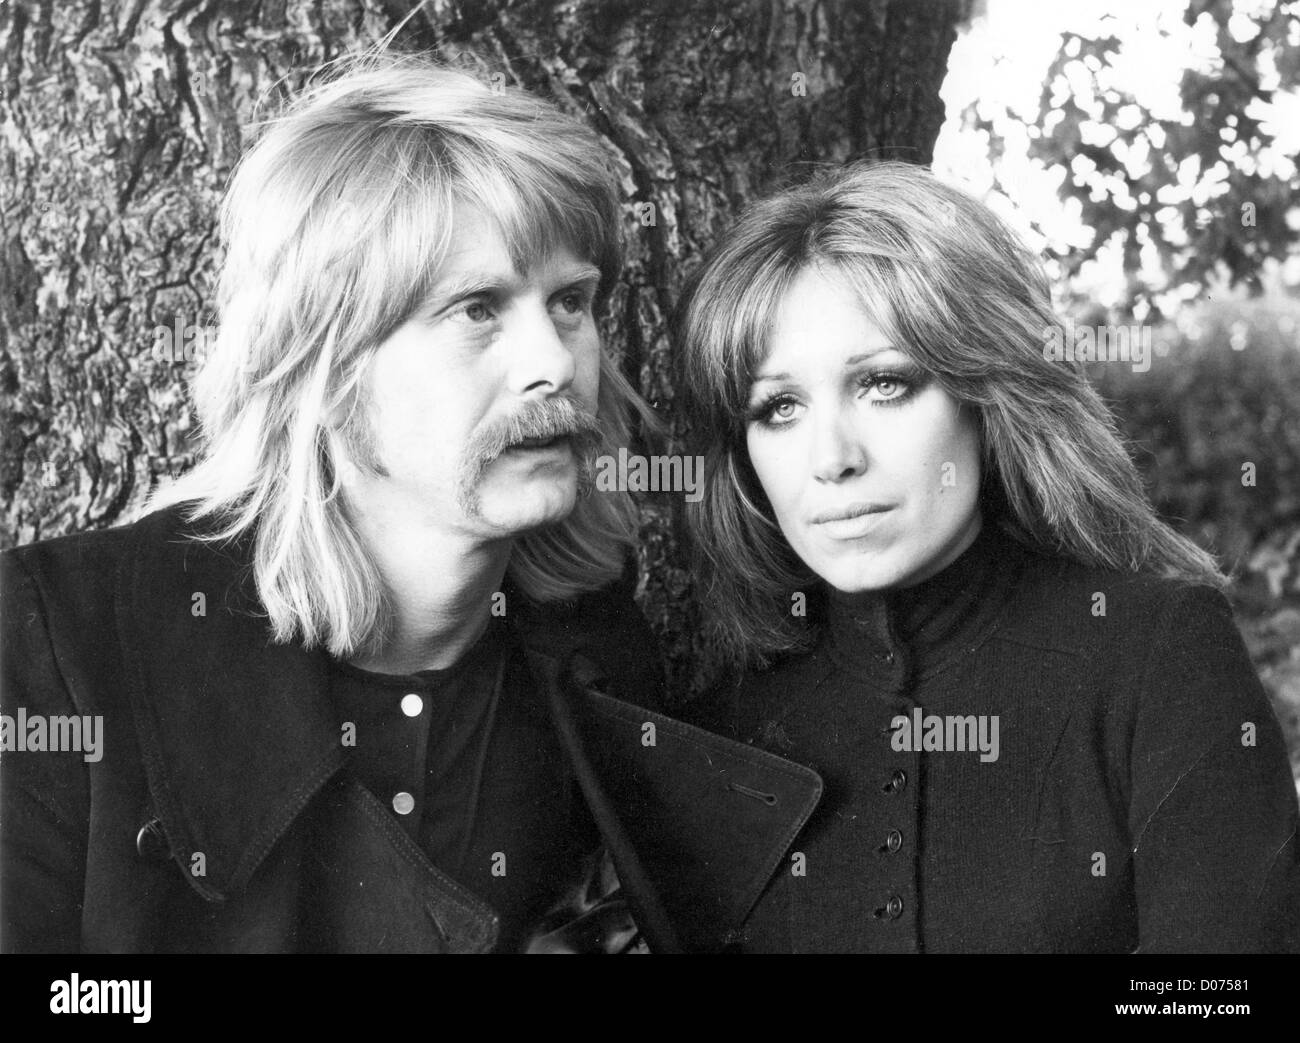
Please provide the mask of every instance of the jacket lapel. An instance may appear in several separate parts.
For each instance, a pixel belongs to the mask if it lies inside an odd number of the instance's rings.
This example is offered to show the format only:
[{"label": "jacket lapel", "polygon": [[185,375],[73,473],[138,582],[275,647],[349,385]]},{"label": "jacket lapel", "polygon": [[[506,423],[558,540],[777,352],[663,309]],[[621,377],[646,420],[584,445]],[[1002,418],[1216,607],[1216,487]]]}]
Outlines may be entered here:
[{"label": "jacket lapel", "polygon": [[220,899],[244,886],[273,845],[316,792],[344,764],[344,749],[324,706],[328,666],[324,657],[295,645],[274,645],[250,595],[251,579],[238,548],[224,549],[189,538],[175,511],[161,511],[137,522],[135,547],[123,560],[116,619],[130,680],[132,709],[152,794],[172,852],[195,887],[205,898]]},{"label": "jacket lapel", "polygon": [[732,941],[821,797],[822,781],[813,770],[603,694],[573,674],[593,679],[596,670],[577,656],[566,667],[533,652],[535,672],[551,674],[552,710],[636,915],[653,951],[713,951]]},{"label": "jacket lapel", "polygon": [[484,901],[434,867],[420,848],[374,795],[344,775],[326,784],[304,844],[302,915],[304,950],[315,952],[414,953],[481,953],[491,951],[499,936],[499,916]]}]

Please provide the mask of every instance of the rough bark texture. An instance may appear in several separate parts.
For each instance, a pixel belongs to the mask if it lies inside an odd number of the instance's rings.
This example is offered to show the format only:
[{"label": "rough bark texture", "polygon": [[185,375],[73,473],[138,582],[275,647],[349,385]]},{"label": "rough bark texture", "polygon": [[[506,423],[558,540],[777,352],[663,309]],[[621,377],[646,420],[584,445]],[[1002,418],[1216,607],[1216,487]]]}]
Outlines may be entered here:
[{"label": "rough bark texture", "polygon": [[[246,140],[247,125],[302,80],[301,70],[372,44],[409,14],[414,3],[373,0],[239,0],[0,2],[0,106],[4,126],[0,279],[0,393],[5,409],[0,546],[134,520],[155,481],[192,461],[186,401],[188,366],[153,358],[156,328],[209,324],[220,249],[213,228],[221,192]],[[590,121],[615,155],[627,204],[629,264],[613,303],[607,341],[644,395],[672,420],[673,391],[665,324],[685,274],[744,203],[819,164],[872,155],[927,162],[944,116],[939,92],[957,25],[968,14],[969,0],[653,0],[647,3],[535,0],[429,3],[404,26],[392,49],[431,51],[453,59],[466,48],[508,63],[510,77]],[[642,606],[663,639],[679,697],[699,688],[711,672],[698,644],[694,600],[680,545],[681,494],[652,494],[644,503]],[[646,224],[637,203],[654,203],[653,223]]]}]

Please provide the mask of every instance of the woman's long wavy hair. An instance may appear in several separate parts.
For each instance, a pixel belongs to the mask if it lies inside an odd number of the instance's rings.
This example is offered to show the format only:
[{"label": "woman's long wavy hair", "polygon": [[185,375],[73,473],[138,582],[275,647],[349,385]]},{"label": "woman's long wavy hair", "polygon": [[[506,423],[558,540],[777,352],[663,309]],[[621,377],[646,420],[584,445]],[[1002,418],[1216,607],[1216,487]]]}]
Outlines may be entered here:
[{"label": "woman's long wavy hair", "polygon": [[1212,557],[1158,518],[1108,410],[1077,364],[1051,361],[1043,350],[1052,329],[1061,330],[1042,268],[991,209],[916,166],[891,162],[857,165],[823,174],[753,206],[712,251],[686,286],[675,321],[687,422],[705,463],[704,496],[686,508],[706,618],[723,655],[735,665],[762,665],[779,653],[808,647],[816,629],[791,614],[791,593],[819,584],[786,542],[748,458],[745,421],[752,382],[765,356],[779,305],[798,274],[812,265],[834,270],[852,287],[875,322],[934,380],[978,418],[984,475],[981,502],[986,518],[1028,546],[1091,566],[1152,573],[1220,586],[1225,582]]},{"label": "woman's long wavy hair", "polygon": [[[149,509],[181,503],[209,540],[251,539],[255,586],[277,642],[301,641],[343,657],[380,648],[392,622],[381,577],[348,518],[330,446],[328,418],[343,416],[342,443],[364,460],[368,450],[363,378],[379,344],[426,301],[447,248],[453,206],[464,204],[494,218],[520,271],[562,245],[600,267],[599,308],[623,265],[619,190],[598,137],[539,97],[420,59],[371,54],[305,91],[269,128],[240,162],[223,203],[220,224],[227,250],[219,286],[219,334],[192,387],[203,447],[195,468],[155,493]],[[507,572],[518,590],[535,602],[568,599],[619,578],[635,536],[637,510],[625,492],[582,498],[567,520],[517,538]],[[628,443],[630,418],[640,399],[602,351],[598,407],[603,453]]]}]

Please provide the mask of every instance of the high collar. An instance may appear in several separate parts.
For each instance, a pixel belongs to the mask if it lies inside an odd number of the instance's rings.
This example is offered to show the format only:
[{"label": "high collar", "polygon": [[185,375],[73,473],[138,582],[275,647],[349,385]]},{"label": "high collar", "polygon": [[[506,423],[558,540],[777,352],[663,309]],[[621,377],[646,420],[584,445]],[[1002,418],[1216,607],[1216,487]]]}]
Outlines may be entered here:
[{"label": "high collar", "polygon": [[918,584],[904,588],[848,594],[832,589],[828,600],[825,644],[830,658],[841,668],[877,687],[900,695],[909,683],[933,674],[982,641],[993,629],[1024,561],[1024,551],[991,520],[986,520],[975,540],[947,568]]}]

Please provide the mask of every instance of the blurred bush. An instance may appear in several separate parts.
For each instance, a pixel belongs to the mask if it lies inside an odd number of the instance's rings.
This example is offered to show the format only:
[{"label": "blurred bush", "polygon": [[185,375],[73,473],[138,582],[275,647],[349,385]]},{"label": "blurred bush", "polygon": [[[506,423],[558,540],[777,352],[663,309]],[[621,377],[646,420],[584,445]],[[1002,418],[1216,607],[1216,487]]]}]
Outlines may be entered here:
[{"label": "blurred bush", "polygon": [[[1230,592],[1246,642],[1286,732],[1295,775],[1300,781],[1300,300],[1284,295],[1208,303],[1189,309],[1153,332],[1154,354],[1149,371],[1141,374],[1123,362],[1091,364],[1089,376],[1115,412],[1160,514],[1217,557],[1234,581]],[[1107,323],[1094,314],[1078,321]]]}]

